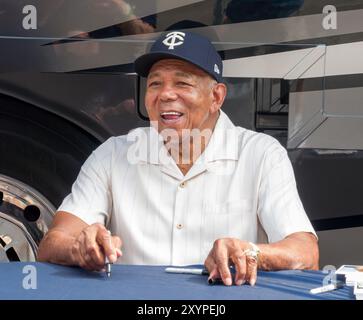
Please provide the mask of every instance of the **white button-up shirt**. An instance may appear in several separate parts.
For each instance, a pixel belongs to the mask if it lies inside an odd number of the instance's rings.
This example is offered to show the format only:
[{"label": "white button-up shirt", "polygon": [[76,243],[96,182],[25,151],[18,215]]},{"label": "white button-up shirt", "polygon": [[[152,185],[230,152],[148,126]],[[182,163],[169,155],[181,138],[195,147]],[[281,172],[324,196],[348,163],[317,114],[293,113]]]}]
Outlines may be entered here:
[{"label": "white button-up shirt", "polygon": [[123,254],[118,263],[136,264],[186,265],[203,263],[212,247],[215,240],[224,237],[231,237],[257,243],[276,242],[295,232],[315,232],[305,212],[297,191],[293,170],[286,151],[277,140],[267,135],[235,126],[223,111],[221,112],[207,147],[185,176],[168,153],[157,131],[151,127],[137,129],[128,135],[110,138],[93,152],[84,164],[72,188],[72,192],[66,197],[58,210],[65,211],[77,216],[89,224],[98,222],[107,225],[113,234],[121,237],[123,241]]}]

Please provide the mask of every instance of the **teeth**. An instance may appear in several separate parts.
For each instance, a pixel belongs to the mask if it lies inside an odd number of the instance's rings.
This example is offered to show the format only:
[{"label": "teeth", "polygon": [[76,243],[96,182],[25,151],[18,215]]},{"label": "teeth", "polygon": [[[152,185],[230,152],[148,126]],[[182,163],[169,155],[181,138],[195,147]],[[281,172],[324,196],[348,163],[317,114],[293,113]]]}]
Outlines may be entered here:
[{"label": "teeth", "polygon": [[172,112],[162,112],[161,115],[181,115],[183,114],[179,112],[175,112],[171,111]]}]

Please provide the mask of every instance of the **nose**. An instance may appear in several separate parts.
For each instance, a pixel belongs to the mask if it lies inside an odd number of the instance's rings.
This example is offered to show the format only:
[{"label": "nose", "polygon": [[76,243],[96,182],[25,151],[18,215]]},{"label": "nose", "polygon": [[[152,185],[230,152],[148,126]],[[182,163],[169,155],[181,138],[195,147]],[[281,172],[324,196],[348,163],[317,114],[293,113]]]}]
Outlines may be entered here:
[{"label": "nose", "polygon": [[172,101],[177,99],[177,94],[175,90],[172,85],[168,84],[164,84],[161,89],[160,96],[160,100],[165,102],[166,101]]}]

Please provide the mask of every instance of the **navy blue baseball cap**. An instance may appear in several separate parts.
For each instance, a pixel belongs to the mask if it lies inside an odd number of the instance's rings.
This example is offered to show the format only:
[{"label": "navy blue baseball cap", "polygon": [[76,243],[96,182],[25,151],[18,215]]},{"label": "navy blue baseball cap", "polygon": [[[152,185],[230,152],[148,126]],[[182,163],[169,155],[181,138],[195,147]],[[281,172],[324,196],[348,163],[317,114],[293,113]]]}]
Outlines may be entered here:
[{"label": "navy blue baseball cap", "polygon": [[148,53],[141,56],[135,60],[135,69],[136,73],[143,77],[147,77],[150,70],[153,64],[162,59],[180,59],[191,63],[200,68],[214,78],[218,82],[223,82],[222,74],[223,70],[222,59],[210,41],[206,38],[200,35],[183,31],[172,31],[163,35],[156,40],[151,47]]}]

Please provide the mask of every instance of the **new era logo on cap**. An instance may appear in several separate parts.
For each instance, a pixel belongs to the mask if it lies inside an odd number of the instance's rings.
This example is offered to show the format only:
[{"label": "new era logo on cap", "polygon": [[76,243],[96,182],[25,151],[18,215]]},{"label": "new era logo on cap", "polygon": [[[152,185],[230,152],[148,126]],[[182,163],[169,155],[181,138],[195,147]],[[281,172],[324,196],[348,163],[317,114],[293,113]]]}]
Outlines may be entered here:
[{"label": "new era logo on cap", "polygon": [[175,32],[168,33],[163,41],[163,44],[167,46],[170,50],[174,49],[175,46],[178,46],[184,43],[184,41],[185,33],[176,31],[173,31]]},{"label": "new era logo on cap", "polygon": [[206,37],[193,33],[185,31],[172,31],[159,37],[150,48],[149,52],[139,57],[135,62],[135,70],[140,76],[147,77],[148,74],[153,64],[162,59],[180,59],[188,62],[203,70],[211,76],[218,82],[222,82],[223,67],[221,58],[211,42]]}]

